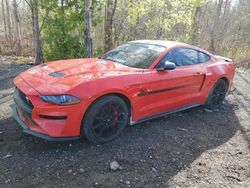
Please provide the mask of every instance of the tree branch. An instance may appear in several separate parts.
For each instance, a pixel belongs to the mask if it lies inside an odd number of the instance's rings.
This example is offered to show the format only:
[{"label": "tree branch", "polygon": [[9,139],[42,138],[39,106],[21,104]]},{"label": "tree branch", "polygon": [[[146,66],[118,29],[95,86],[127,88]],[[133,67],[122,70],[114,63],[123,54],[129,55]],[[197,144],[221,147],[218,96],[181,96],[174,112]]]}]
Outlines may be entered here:
[{"label": "tree branch", "polygon": [[25,1],[27,5],[31,7],[31,2],[28,0],[23,0]]}]

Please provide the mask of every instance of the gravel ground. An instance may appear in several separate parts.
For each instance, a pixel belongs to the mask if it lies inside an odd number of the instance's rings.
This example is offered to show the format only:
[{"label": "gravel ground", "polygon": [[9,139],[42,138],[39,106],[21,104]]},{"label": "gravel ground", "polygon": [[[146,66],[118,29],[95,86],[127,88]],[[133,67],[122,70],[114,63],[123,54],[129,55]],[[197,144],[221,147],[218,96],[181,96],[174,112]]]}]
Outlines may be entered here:
[{"label": "gravel ground", "polygon": [[[62,143],[49,143],[29,136],[23,133],[17,123],[13,120],[9,105],[13,103],[12,95],[13,87],[11,80],[13,76],[28,68],[30,66],[0,61],[0,187],[128,187],[209,187],[213,188],[220,187],[250,187],[250,71],[238,71],[233,90],[227,97],[225,103],[219,111],[210,111],[200,107],[171,115],[127,128],[119,138],[103,145],[94,145],[86,140]],[[112,169],[109,167],[112,161]]]}]

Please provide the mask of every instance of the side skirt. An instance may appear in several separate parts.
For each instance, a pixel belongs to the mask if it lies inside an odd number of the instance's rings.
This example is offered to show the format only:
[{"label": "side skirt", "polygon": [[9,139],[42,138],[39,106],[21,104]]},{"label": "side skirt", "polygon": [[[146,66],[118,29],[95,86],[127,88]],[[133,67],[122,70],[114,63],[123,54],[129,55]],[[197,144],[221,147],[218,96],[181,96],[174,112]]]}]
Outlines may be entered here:
[{"label": "side skirt", "polygon": [[148,117],[140,119],[137,121],[133,121],[135,122],[131,121],[130,124],[131,126],[137,124],[147,121],[161,117],[174,113],[182,111],[193,108],[199,106],[203,105],[201,104],[193,104],[191,105],[185,106],[177,109],[161,113]]}]

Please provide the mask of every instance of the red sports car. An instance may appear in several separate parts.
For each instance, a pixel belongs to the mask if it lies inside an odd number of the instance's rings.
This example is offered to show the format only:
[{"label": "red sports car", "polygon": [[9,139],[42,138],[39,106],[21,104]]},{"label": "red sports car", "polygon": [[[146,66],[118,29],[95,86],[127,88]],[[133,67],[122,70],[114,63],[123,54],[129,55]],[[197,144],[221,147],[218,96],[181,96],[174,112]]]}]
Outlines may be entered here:
[{"label": "red sports car", "polygon": [[13,116],[24,129],[26,133],[51,141],[77,139],[84,136],[94,143],[103,143],[112,140],[122,132],[127,124],[133,125],[147,120],[200,105],[204,105],[208,108],[218,108],[222,103],[231,85],[235,72],[235,66],[230,59],[214,55],[197,47],[182,43],[167,41],[141,40],[127,43],[115,48],[99,58],[83,59],[71,59],[45,63],[34,67],[24,72],[13,80],[16,87],[14,94],[15,105],[13,107]]}]

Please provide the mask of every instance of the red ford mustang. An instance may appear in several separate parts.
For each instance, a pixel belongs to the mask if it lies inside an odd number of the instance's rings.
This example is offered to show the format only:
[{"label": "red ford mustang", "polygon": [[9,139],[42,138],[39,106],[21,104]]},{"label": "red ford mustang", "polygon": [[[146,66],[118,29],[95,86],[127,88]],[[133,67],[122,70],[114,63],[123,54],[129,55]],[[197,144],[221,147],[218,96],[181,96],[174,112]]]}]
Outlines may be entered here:
[{"label": "red ford mustang", "polygon": [[77,139],[84,136],[94,143],[103,143],[112,140],[122,132],[127,124],[131,125],[171,113],[204,104],[208,108],[216,108],[221,105],[232,83],[235,71],[235,66],[230,59],[213,55],[208,52],[196,47],[181,43],[166,41],[142,40],[127,43],[112,50],[99,58],[85,59],[72,59],[45,63],[34,67],[24,72],[13,80],[16,87],[14,94],[15,105],[13,107],[13,116],[24,129],[26,133],[51,141]]}]

